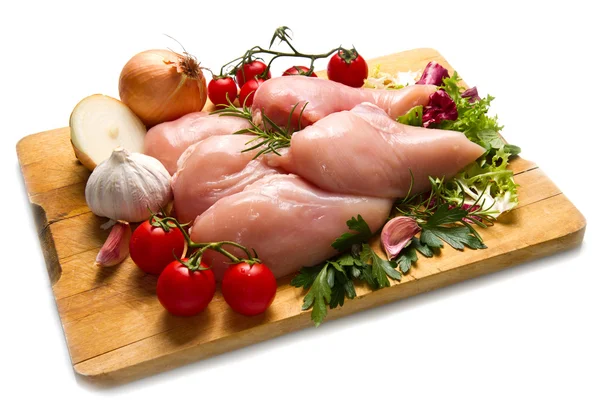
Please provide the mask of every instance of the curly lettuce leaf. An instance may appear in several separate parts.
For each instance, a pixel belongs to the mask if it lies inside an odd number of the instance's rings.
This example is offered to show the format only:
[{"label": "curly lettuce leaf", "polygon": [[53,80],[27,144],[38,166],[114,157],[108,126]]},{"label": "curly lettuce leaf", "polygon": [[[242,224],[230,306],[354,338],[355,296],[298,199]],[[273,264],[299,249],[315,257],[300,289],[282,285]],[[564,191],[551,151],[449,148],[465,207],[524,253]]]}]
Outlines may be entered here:
[{"label": "curly lettuce leaf", "polygon": [[416,126],[420,127],[423,126],[423,106],[416,106],[412,108],[404,115],[397,117],[396,121],[403,124],[407,125]]},{"label": "curly lettuce leaf", "polygon": [[518,186],[515,182],[513,172],[507,168],[511,153],[502,146],[495,153],[491,159],[483,158],[469,165],[445,185],[443,196],[449,203],[476,205],[496,219],[500,214],[513,209],[518,203],[517,190]]},{"label": "curly lettuce leaf", "polygon": [[456,105],[458,113],[458,118],[453,121],[443,121],[438,128],[458,131],[462,132],[472,141],[486,147],[477,134],[482,131],[491,131],[500,132],[503,127],[498,124],[497,116],[491,117],[487,115],[491,103],[495,98],[489,95],[477,101],[471,101],[473,97],[463,96],[465,89],[460,83],[461,79],[455,71],[452,76],[444,79],[440,88],[447,92]]}]

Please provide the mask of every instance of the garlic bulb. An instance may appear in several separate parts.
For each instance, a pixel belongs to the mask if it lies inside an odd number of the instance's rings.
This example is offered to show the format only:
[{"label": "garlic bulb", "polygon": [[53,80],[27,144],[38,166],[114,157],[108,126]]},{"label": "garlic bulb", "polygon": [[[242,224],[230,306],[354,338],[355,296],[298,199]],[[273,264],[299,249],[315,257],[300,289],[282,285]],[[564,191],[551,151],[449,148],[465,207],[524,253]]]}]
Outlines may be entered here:
[{"label": "garlic bulb", "polygon": [[169,173],[159,160],[140,153],[131,153],[125,149],[119,147],[114,150],[109,158],[98,165],[89,177],[85,190],[86,202],[94,214],[116,220],[121,220],[129,222],[139,222],[150,217],[149,209],[155,212],[169,203],[172,198]]}]

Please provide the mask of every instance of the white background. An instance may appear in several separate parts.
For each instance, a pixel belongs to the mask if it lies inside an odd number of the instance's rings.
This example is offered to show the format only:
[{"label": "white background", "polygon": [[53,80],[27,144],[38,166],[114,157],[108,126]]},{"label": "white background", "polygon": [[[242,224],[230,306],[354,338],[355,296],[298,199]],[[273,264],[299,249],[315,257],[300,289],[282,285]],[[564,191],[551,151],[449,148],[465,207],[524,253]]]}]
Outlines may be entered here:
[{"label": "white background", "polygon": [[[2,150],[3,213],[2,270],[0,277],[2,398],[59,395],[63,398],[228,398],[407,398],[466,399],[599,398],[597,380],[600,369],[599,291],[598,243],[599,115],[598,17],[590,1],[534,2],[433,2],[344,2],[342,6],[304,0],[266,3],[229,1],[204,3],[176,1],[102,2],[14,1],[0,5],[0,86]],[[164,33],[176,38],[207,67],[217,68],[255,44],[267,45],[273,30],[281,24],[292,27],[297,48],[318,52],[340,45],[355,46],[367,59],[416,47],[436,47],[468,82],[495,96],[494,111],[505,126],[504,137],[522,147],[524,157],[535,161],[587,217],[588,227],[583,246],[578,249],[339,320],[109,390],[99,390],[75,379],[42,257],[14,148],[19,139],[31,133],[67,126],[71,109],[83,97],[98,92],[117,97],[117,81],[122,66],[134,53],[151,48],[177,47]]]}]

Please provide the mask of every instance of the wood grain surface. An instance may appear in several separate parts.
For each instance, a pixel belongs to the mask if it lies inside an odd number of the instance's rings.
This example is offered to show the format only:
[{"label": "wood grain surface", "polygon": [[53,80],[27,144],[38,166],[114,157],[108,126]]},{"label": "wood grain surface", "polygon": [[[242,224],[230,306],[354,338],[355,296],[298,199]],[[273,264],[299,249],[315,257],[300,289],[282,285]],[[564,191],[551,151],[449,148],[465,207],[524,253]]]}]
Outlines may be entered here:
[{"label": "wood grain surface", "polygon": [[[18,156],[32,207],[58,310],[75,372],[95,383],[112,385],[135,379],[311,326],[309,312],[300,312],[304,290],[289,286],[290,277],[279,279],[276,300],[264,315],[245,317],[231,312],[218,291],[208,308],[198,316],[187,318],[172,317],[161,307],[155,295],[156,277],[144,274],[128,259],[118,267],[101,269],[94,265],[95,256],[109,233],[99,227],[106,220],[92,214],[84,201],[84,187],[90,172],[77,161],[69,141],[69,128],[61,128],[24,137],[17,145]],[[373,292],[364,286],[357,287],[357,298],[346,302],[343,307],[330,311],[326,321],[512,266],[574,247],[582,241],[586,225],[584,217],[534,163],[518,158],[511,164],[519,187],[520,204],[516,209],[504,216],[491,229],[479,230],[488,249],[458,251],[448,248],[432,259],[421,258],[401,282],[393,281],[391,287]],[[431,49],[419,49],[370,60],[370,67],[380,63],[382,71],[391,72],[422,69],[431,59],[450,67],[439,53]]]}]

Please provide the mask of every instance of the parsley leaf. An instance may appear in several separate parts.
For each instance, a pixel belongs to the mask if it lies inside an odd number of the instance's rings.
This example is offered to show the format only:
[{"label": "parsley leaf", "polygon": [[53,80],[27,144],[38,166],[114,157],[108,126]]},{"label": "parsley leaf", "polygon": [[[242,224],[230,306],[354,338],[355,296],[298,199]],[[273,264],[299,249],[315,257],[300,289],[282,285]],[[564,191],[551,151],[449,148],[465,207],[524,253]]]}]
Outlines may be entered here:
[{"label": "parsley leaf", "polygon": [[327,280],[329,263],[326,262],[316,277],[309,291],[304,298],[304,301],[302,306],[302,310],[306,310],[312,307],[311,318],[315,325],[316,326],[320,325],[327,313],[327,306],[331,301],[332,290]]},{"label": "parsley leaf", "polygon": [[299,272],[297,276],[292,279],[291,285],[295,287],[302,287],[305,289],[310,289],[304,298],[302,310],[306,310],[312,307],[311,318],[317,327],[323,321],[327,314],[327,305],[331,310],[339,306],[343,306],[345,298],[352,299],[356,297],[355,287],[352,279],[360,276],[364,265],[360,259],[356,258],[350,253],[346,253],[330,259],[314,267],[303,267]]},{"label": "parsley leaf", "polygon": [[356,260],[351,253],[345,253],[341,255],[336,259],[336,260],[339,265],[345,267],[350,266],[354,266],[356,261]]},{"label": "parsley leaf", "polygon": [[[440,239],[447,243],[454,248],[458,250],[463,250],[465,245],[466,246],[472,249],[483,249],[487,248],[479,238],[475,236],[469,228],[465,226],[459,226],[445,227],[439,226],[437,227],[430,227],[424,228],[421,234],[421,239],[423,240],[432,247],[443,247],[441,246],[436,246],[441,243]],[[425,234],[425,239],[422,238]]]},{"label": "parsley leaf", "polygon": [[420,239],[416,237],[414,238],[413,238],[411,243],[411,247],[413,247],[420,253],[424,256],[428,258],[433,257],[433,250],[428,246],[422,243]]},{"label": "parsley leaf", "polygon": [[319,267],[303,267],[295,277],[291,280],[290,284],[295,287],[304,287],[302,288],[307,289],[312,285],[320,271]]},{"label": "parsley leaf", "polygon": [[354,299],[356,295],[354,284],[351,279],[348,278],[345,271],[335,271],[335,283],[332,289],[332,293],[331,297],[330,308],[333,309],[339,306],[343,306],[345,298]]},{"label": "parsley leaf", "polygon": [[443,242],[429,229],[423,229],[420,236],[420,241],[425,245],[430,247],[431,248],[439,248],[443,247]]},{"label": "parsley leaf", "polygon": [[434,213],[424,225],[424,227],[434,227],[440,225],[453,223],[461,221],[469,212],[459,207],[450,208],[451,205],[448,203],[443,203],[437,207]]},{"label": "parsley leaf", "polygon": [[354,233],[348,232],[343,234],[332,243],[332,247],[339,251],[343,251],[349,249],[352,245],[366,242],[372,235],[369,227],[360,214],[357,217],[347,221],[347,225],[350,230],[356,232]]},{"label": "parsley leaf", "polygon": [[415,248],[412,244],[405,248],[401,252],[398,259],[398,264],[403,274],[408,273],[413,263],[416,263],[418,258],[416,252]]},{"label": "parsley leaf", "polygon": [[400,272],[396,270],[396,262],[385,260],[379,257],[368,244],[364,243],[360,255],[360,259],[365,263],[371,265],[371,271],[378,288],[389,287],[390,283],[388,277],[396,280],[400,280],[401,276]]},{"label": "parsley leaf", "polygon": [[361,271],[360,279],[365,281],[370,287],[374,289],[378,289],[378,283],[377,283],[373,274],[371,265],[369,264],[365,264]]},{"label": "parsley leaf", "polygon": [[343,286],[341,285],[334,285],[331,289],[331,301],[329,305],[331,309],[333,309],[339,306],[343,306],[345,298],[345,291]]}]

